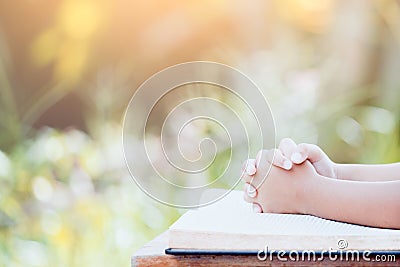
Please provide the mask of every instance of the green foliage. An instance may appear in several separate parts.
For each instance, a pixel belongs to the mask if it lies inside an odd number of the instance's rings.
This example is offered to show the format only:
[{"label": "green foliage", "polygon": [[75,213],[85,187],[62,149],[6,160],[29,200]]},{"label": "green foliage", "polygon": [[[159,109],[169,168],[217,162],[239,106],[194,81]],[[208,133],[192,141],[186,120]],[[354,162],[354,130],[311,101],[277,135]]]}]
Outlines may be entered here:
[{"label": "green foliage", "polygon": [[[114,157],[118,157],[120,146],[116,144],[113,150],[105,149],[102,142],[115,144],[114,140],[95,141],[81,131],[75,130],[61,132],[48,128],[38,132],[36,136],[23,142],[7,156],[1,153],[0,165],[3,172],[0,176],[0,222],[1,266],[22,266],[35,265],[44,266],[125,265],[131,253],[142,245],[148,240],[166,229],[179,215],[178,211],[160,204],[147,197],[138,189],[122,166],[107,164]],[[110,125],[103,125],[111,131],[118,136],[120,128]],[[7,172],[4,171],[8,163]]]},{"label": "green foliage", "polygon": [[[56,6],[50,1],[2,1],[0,7],[0,266],[128,266],[131,254],[146,242],[165,230],[183,211],[157,203],[139,190],[127,171],[122,154],[121,139],[121,120],[124,109],[135,88],[152,74],[167,66],[191,60],[214,60],[235,66],[256,82],[269,101],[275,120],[278,139],[288,136],[299,142],[318,143],[335,162],[386,163],[400,161],[400,40],[399,29],[400,7],[396,1],[292,1],[288,0],[254,2],[236,1],[223,4],[219,1],[170,1],[159,9],[160,1],[92,1],[61,0]],[[50,109],[72,94],[82,101],[81,112],[75,102],[67,102],[69,110],[86,123],[82,128],[57,129],[47,126],[41,116],[54,112]],[[211,180],[220,175],[229,161],[230,149],[223,148],[216,161],[208,170],[206,179]],[[229,96],[214,92],[216,98],[224,100]],[[54,114],[60,122],[68,114]],[[215,129],[206,128],[204,135],[212,134]],[[184,99],[187,95],[181,95],[176,99]]]}]

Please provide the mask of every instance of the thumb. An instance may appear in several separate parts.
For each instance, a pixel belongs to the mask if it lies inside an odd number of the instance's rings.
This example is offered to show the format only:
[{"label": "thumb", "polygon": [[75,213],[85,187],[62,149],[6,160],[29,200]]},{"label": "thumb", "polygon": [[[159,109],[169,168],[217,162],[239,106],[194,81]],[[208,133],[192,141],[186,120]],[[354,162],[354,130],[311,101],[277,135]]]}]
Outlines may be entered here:
[{"label": "thumb", "polygon": [[303,143],[298,145],[292,154],[291,157],[292,162],[296,164],[300,164],[304,162],[305,160],[309,160],[312,163],[320,161],[324,156],[324,152],[316,145]]}]

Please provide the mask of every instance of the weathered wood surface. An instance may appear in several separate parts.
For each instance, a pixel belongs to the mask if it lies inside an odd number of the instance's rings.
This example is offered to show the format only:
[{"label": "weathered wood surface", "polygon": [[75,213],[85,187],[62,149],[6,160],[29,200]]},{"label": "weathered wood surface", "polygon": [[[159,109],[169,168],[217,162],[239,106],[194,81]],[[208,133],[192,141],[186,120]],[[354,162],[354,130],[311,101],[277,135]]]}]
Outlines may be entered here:
[{"label": "weathered wood surface", "polygon": [[319,261],[307,261],[307,259],[298,261],[293,261],[286,257],[287,261],[279,261],[275,255],[272,261],[269,260],[261,261],[255,256],[240,256],[218,255],[188,255],[180,256],[166,255],[165,252],[168,242],[168,232],[165,232],[144,246],[133,255],[131,259],[131,267],[138,266],[138,267],[147,266],[158,266],[162,267],[167,266],[194,266],[198,267],[215,266],[400,266],[400,257],[396,254],[396,261],[387,262],[376,261],[375,256],[370,255],[370,261],[364,261],[360,255],[360,261],[342,261],[338,260],[334,261],[330,260],[328,256],[324,257],[324,259]]}]

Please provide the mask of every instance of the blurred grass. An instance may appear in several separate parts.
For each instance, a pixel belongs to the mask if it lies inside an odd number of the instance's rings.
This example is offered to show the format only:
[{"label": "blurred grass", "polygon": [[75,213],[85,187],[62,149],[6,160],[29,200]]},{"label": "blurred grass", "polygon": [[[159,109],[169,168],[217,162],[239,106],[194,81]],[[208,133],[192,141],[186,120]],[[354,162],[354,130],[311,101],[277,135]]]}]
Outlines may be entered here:
[{"label": "blurred grass", "polygon": [[[0,3],[0,266],[128,266],[130,255],[147,241],[166,229],[183,211],[164,206],[147,197],[132,181],[125,167],[121,152],[121,119],[123,111],[135,88],[150,75],[166,66],[190,60],[213,60],[233,65],[251,77],[262,89],[269,101],[276,121],[278,138],[289,136],[300,142],[316,142],[337,162],[384,163],[400,161],[400,51],[400,6],[397,1],[331,1],[327,0],[246,2],[242,1],[197,1],[160,3],[156,1],[84,1],[64,0],[56,2],[44,1],[4,1]],[[219,175],[229,152],[221,152],[221,162],[209,170],[210,178]],[[68,100],[72,94],[80,103]]]},{"label": "blurred grass", "polygon": [[[2,252],[0,258],[0,262],[6,266],[21,266],[34,265],[56,266],[105,265],[128,264],[130,254],[147,240],[166,228],[178,216],[179,212],[156,203],[146,196],[136,188],[124,168],[122,159],[119,163],[120,151],[119,139],[107,150],[101,140],[95,141],[79,130],[73,130],[62,132],[49,128],[40,130],[33,139],[29,139],[19,145],[8,157],[3,154],[0,158],[2,169],[9,163],[8,173],[2,173],[1,178],[0,219]],[[104,125],[105,130],[119,136],[120,129],[114,125]]]}]

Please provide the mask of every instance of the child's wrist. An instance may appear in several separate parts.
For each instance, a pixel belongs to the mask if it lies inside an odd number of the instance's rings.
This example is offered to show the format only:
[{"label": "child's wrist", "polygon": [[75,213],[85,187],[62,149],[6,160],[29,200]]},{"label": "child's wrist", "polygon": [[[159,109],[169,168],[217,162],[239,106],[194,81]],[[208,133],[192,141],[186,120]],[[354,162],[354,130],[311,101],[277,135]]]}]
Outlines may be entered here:
[{"label": "child's wrist", "polygon": [[317,175],[316,179],[305,179],[302,183],[298,183],[297,194],[299,196],[297,204],[297,211],[299,214],[303,214],[314,215],[314,208],[315,200],[318,199],[318,190],[319,192],[317,181],[321,176],[317,174]]}]

